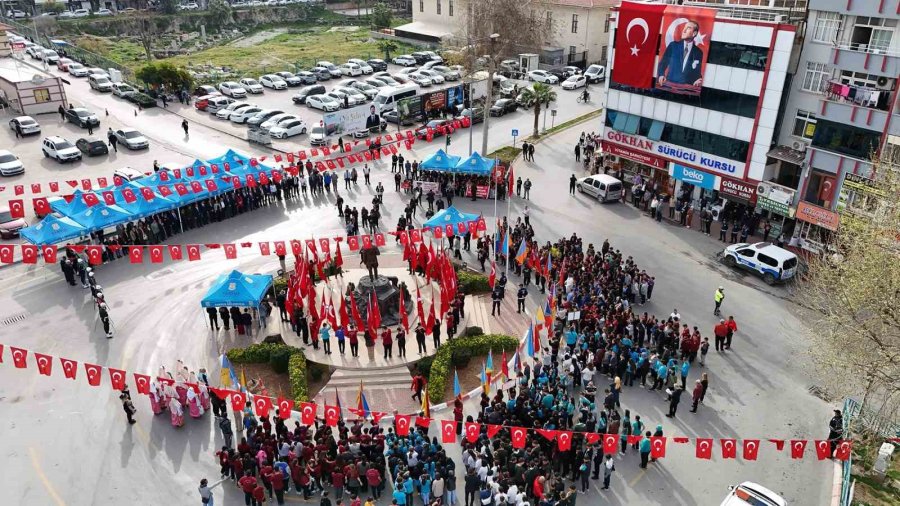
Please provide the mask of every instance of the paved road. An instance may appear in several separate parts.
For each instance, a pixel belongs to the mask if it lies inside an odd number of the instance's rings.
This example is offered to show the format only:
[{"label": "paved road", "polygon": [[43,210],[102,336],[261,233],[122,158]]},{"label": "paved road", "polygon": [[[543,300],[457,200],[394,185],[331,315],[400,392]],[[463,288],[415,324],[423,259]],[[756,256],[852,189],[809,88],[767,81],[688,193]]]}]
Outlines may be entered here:
[{"label": "paved road", "polygon": [[[539,237],[552,238],[576,232],[598,245],[605,237],[657,276],[656,298],[641,309],[663,315],[677,307],[686,320],[710,334],[713,323],[711,298],[716,285],[726,286],[725,314],[734,314],[741,327],[732,354],[710,356],[711,391],[706,405],[694,416],[683,405],[676,421],[669,423],[661,397],[640,389],[626,389],[622,403],[652,426],[663,420],[668,435],[751,438],[823,438],[830,407],[806,392],[810,381],[803,368],[806,344],[802,336],[803,327],[785,289],[766,287],[759,281],[728,271],[713,260],[719,245],[695,232],[656,223],[621,203],[601,206],[588,198],[567,196],[567,178],[577,167],[571,156],[571,144],[581,131],[578,127],[537,145],[537,163],[520,165],[516,173],[534,180],[531,217]],[[166,417],[152,417],[146,399],[137,398],[138,424],[128,427],[118,401],[104,381],[100,389],[87,386],[82,368],[77,381],[64,380],[57,370],[50,379],[6,365],[0,368],[0,400],[7,415],[0,452],[8,461],[0,485],[14,504],[107,504],[138,496],[144,504],[183,504],[195,499],[198,478],[215,477],[217,467],[211,452],[221,441],[208,416],[173,430]],[[198,302],[216,274],[235,268],[253,272],[271,272],[278,267],[274,257],[260,257],[255,249],[240,250],[237,262],[226,260],[221,251],[206,251],[202,262],[135,266],[119,262],[98,269],[118,334],[111,341],[102,336],[89,296],[83,289],[66,286],[56,268],[16,266],[2,270],[4,282],[0,292],[0,320],[20,314],[24,319],[3,327],[3,342],[63,357],[146,373],[181,359],[192,368],[212,367],[219,352],[249,340],[226,332],[209,333]],[[830,464],[817,462],[812,456],[797,462],[765,444],[759,462],[696,460],[691,446],[671,445],[667,459],[645,472],[638,472],[634,454],[619,461],[612,490],[604,493],[610,504],[717,504],[730,484],[752,479],[783,493],[793,505],[826,505],[832,477]],[[179,243],[234,242],[340,234],[341,228],[331,199],[319,199],[274,206],[174,238]],[[141,129],[154,132],[155,147],[169,146],[187,157],[218,154],[232,141],[211,129],[196,128],[189,144],[182,140],[177,119],[159,110],[128,117],[130,106],[110,100],[110,113]],[[493,202],[457,202],[464,211],[493,215]],[[387,193],[385,223],[394,224],[401,197]],[[359,187],[344,198],[359,205],[371,200],[371,188]],[[380,180],[391,189],[383,165],[373,172],[373,184]],[[418,145],[415,156],[422,158],[438,147]],[[224,504],[236,504],[240,497],[229,487]],[[114,166],[97,166],[97,174],[108,174]],[[85,93],[73,91],[74,99],[84,99]],[[523,202],[513,201],[514,216]],[[695,366],[689,382],[700,373]]]}]

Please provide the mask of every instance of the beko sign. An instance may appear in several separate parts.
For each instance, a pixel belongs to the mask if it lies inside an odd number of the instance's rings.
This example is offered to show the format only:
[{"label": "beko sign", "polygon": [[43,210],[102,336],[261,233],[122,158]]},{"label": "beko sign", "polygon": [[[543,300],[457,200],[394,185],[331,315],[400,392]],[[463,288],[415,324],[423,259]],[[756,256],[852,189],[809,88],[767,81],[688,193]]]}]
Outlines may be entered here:
[{"label": "beko sign", "polygon": [[718,174],[735,177],[743,177],[744,169],[746,164],[714,156],[684,147],[662,142],[650,140],[644,137],[631,135],[607,128],[605,134],[606,139],[611,142],[627,146],[640,150],[677,162],[684,162]]}]

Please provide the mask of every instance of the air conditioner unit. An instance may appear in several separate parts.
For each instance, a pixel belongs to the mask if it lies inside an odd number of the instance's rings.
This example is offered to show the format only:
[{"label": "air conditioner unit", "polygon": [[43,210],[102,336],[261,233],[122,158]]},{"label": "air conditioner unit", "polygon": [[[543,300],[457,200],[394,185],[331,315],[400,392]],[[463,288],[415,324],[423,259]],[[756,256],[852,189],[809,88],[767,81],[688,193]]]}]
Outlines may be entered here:
[{"label": "air conditioner unit", "polygon": [[781,24],[789,22],[787,16],[783,15],[777,15],[779,16],[775,16],[774,20],[775,22]]},{"label": "air conditioner unit", "polygon": [[793,141],[792,144],[792,149],[796,150],[802,153],[805,153],[808,145],[806,143],[798,141]]},{"label": "air conditioner unit", "polygon": [[760,197],[767,197],[771,190],[771,187],[767,184],[762,182],[758,184],[757,191],[757,195]]},{"label": "air conditioner unit", "polygon": [[877,89],[891,91],[893,87],[893,79],[883,76],[879,76],[876,82]]}]

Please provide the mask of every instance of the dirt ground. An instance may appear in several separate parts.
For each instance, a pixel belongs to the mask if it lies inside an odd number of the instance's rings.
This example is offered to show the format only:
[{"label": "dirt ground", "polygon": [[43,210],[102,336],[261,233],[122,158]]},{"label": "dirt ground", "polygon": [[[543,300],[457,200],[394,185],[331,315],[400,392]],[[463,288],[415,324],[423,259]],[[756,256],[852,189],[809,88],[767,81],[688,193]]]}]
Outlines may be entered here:
[{"label": "dirt ground", "polygon": [[[268,363],[260,363],[258,364],[243,364],[237,368],[236,374],[240,375],[240,369],[242,368],[249,384],[256,380],[262,383],[258,386],[251,389],[252,393],[266,395],[273,397],[290,397],[291,393],[291,388],[288,374],[276,374]],[[322,375],[319,381],[314,382],[308,373],[307,375],[309,395],[309,399],[313,399],[325,385],[328,381],[330,377],[330,372]]]},{"label": "dirt ground", "polygon": [[[468,364],[464,367],[457,369],[461,390],[463,394],[481,386],[480,377],[482,363],[486,361],[487,355],[477,355],[472,357]],[[444,400],[453,400],[453,379],[452,374],[447,380],[445,385]],[[495,366],[499,363],[498,358],[494,357]]]}]

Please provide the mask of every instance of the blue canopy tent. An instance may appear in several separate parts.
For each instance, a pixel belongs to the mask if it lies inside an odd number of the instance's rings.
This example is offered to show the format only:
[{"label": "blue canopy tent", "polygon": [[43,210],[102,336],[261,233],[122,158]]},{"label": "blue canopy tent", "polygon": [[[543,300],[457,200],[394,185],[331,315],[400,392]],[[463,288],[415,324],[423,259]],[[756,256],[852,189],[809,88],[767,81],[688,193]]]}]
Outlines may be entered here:
[{"label": "blue canopy tent", "polygon": [[81,212],[71,216],[72,220],[81,225],[88,231],[93,231],[117,225],[121,223],[125,223],[134,219],[131,213],[122,208],[117,205],[107,205],[104,201],[100,203],[88,208]]},{"label": "blue canopy tent", "polygon": [[21,229],[20,234],[23,238],[35,245],[54,244],[82,236],[87,235],[89,231],[79,224],[67,217],[57,217],[51,214],[47,216],[37,225]]},{"label": "blue canopy tent", "polygon": [[464,213],[460,211],[453,206],[448,207],[448,208],[441,210],[423,224],[424,227],[446,227],[446,225],[453,225],[455,233],[458,233],[457,224],[462,223],[467,224],[480,218],[480,214],[470,213]]},{"label": "blue canopy tent", "polygon": [[[154,193],[154,198],[149,201],[145,200],[139,191],[135,191],[136,199],[133,203],[126,202],[120,190],[115,193],[116,202],[118,206],[130,214],[132,220],[142,218],[177,207],[179,205],[176,201],[169,198],[160,196],[158,193]],[[175,197],[178,195],[174,193],[171,197]]]},{"label": "blue canopy tent", "polygon": [[156,188],[160,185],[171,185],[177,183],[185,183],[188,181],[183,178],[177,178],[170,172],[166,170],[167,178],[165,181],[160,177],[161,171],[146,177],[134,180],[133,182],[137,185],[144,187]]},{"label": "blue canopy tent", "polygon": [[487,159],[483,157],[476,151],[466,159],[460,161],[455,168],[455,172],[466,174],[472,174],[484,176],[489,176],[496,162],[492,159]]},{"label": "blue canopy tent", "polygon": [[242,155],[231,149],[230,149],[221,156],[208,160],[208,164],[218,164],[221,169],[224,163],[229,163],[232,170],[242,165],[249,165],[249,157]]},{"label": "blue canopy tent", "polygon": [[241,307],[258,307],[265,295],[268,289],[273,283],[273,276],[260,274],[245,274],[233,269],[230,273],[219,275],[201,301],[201,308],[230,306]]},{"label": "blue canopy tent", "polygon": [[52,210],[66,216],[70,216],[83,211],[88,208],[88,207],[83,198],[83,191],[76,189],[72,195],[73,198],[68,202],[62,198],[49,200],[49,203]]},{"label": "blue canopy tent", "polygon": [[449,155],[443,150],[439,149],[435,154],[425,160],[420,164],[420,168],[426,170],[436,170],[453,172],[461,160],[461,156]]}]

